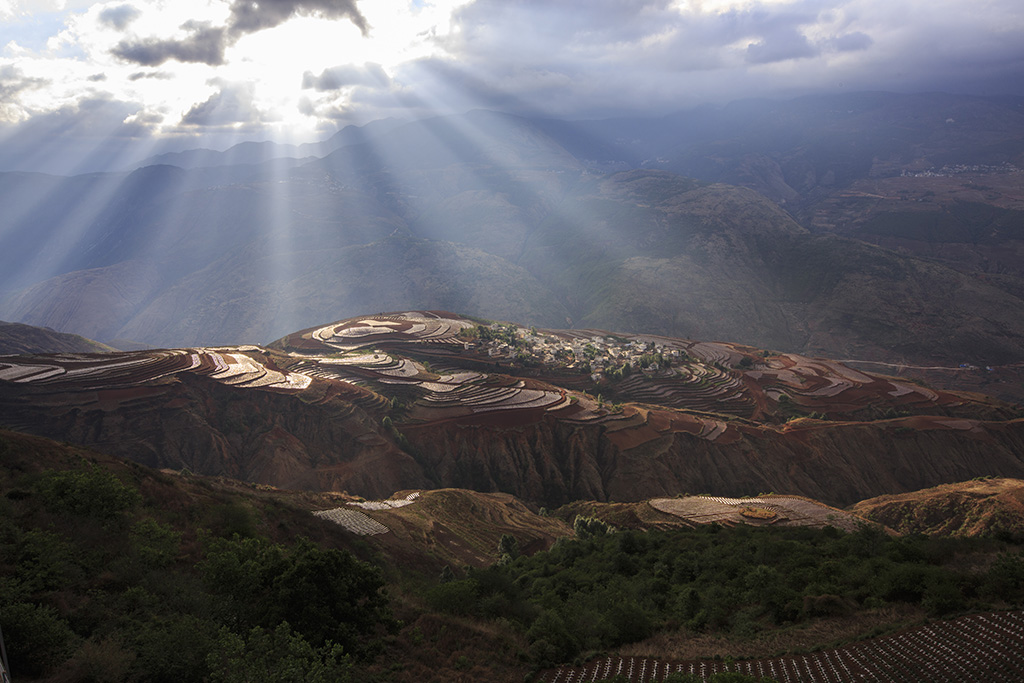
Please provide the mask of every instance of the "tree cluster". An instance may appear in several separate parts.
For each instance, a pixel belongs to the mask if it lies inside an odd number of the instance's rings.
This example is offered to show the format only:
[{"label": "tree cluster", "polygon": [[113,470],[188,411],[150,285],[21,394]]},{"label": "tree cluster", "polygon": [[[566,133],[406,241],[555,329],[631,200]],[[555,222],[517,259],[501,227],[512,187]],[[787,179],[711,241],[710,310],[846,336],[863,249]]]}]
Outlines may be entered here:
[{"label": "tree cluster", "polygon": [[[872,526],[850,534],[831,527],[820,530],[805,528],[765,529],[746,527],[727,529],[712,525],[690,530],[609,533],[582,516],[576,520],[578,540],[559,541],[551,550],[482,570],[435,588],[427,598],[436,609],[512,621],[529,638],[531,659],[540,667],[567,662],[586,652],[600,651],[643,639],[661,630],[685,629],[747,637],[775,626],[897,603],[919,604],[938,617],[986,604],[1021,604],[1024,600],[1024,555],[1018,545],[1004,541],[914,537],[893,539]],[[946,565],[950,557],[990,554],[998,558],[987,570],[972,574],[962,568],[970,564]]]},{"label": "tree cluster", "polygon": [[[305,539],[285,546],[252,533],[251,513],[232,503],[208,503],[191,509],[181,524],[167,522],[167,513],[141,493],[139,487],[99,467],[87,465],[76,469],[27,474],[7,481],[0,502],[0,619],[12,675],[16,681],[55,676],[63,680],[148,681],[351,681],[355,662],[375,651],[384,626],[393,624],[380,570],[341,550],[321,547]],[[189,522],[209,523],[197,535]]]}]

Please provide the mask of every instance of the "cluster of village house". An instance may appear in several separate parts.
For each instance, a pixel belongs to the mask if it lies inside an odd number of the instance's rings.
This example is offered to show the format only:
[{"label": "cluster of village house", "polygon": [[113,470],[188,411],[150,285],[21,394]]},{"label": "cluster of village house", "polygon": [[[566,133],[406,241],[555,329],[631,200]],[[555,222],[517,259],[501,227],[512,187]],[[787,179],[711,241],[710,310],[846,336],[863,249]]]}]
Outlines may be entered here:
[{"label": "cluster of village house", "polygon": [[929,169],[922,171],[909,171],[905,169],[901,171],[901,177],[945,177],[970,173],[982,174],[993,173],[1020,173],[1021,169],[1009,163],[1004,163],[1000,165],[968,165],[964,164],[946,165],[939,169]]},{"label": "cluster of village house", "polygon": [[537,362],[549,366],[559,366],[572,370],[578,370],[589,364],[594,381],[599,381],[605,371],[625,365],[649,373],[655,373],[662,369],[657,362],[650,362],[646,368],[641,368],[641,361],[644,355],[652,356],[661,354],[667,365],[686,356],[685,352],[677,348],[671,348],[655,341],[627,340],[612,337],[592,336],[588,338],[565,338],[540,334],[535,329],[519,328],[515,330],[516,339],[522,341],[523,345],[513,345],[502,339],[464,343],[467,350],[485,349],[489,357],[500,359],[513,359],[522,352]]}]

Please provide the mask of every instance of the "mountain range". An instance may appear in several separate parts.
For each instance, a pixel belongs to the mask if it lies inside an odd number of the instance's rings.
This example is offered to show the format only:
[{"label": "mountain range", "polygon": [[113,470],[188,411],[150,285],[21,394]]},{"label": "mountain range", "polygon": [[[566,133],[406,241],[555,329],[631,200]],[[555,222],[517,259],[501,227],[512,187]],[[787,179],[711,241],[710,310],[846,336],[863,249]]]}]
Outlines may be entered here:
[{"label": "mountain range", "polygon": [[246,147],[163,158],[137,170],[66,178],[24,173],[0,173],[0,196],[6,209],[0,221],[0,318],[98,338],[163,347],[266,342],[298,328],[371,310],[450,310],[545,327],[590,327],[728,341],[789,352],[926,366],[1003,365],[1022,361],[1024,311],[1021,248],[1023,117],[1020,101],[951,96],[863,93],[779,102],[760,100],[654,118],[561,123],[484,111],[411,122],[388,121],[345,131],[317,148]]}]

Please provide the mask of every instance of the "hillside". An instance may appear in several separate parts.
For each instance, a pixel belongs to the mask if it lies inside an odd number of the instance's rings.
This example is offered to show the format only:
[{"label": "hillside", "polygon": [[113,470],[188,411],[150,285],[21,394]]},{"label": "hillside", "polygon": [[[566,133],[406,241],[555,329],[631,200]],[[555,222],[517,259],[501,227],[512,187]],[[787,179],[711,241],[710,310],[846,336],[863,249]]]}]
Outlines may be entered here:
[{"label": "hillside", "polygon": [[0,355],[55,353],[98,353],[115,351],[111,347],[77,335],[62,333],[46,328],[40,328],[18,323],[9,323],[0,321]]},{"label": "hillside", "polygon": [[981,477],[972,481],[953,483],[919,491],[877,497],[859,502],[850,508],[855,513],[903,533],[916,533],[961,536],[1020,535],[1024,532],[1024,481],[1016,479]]},{"label": "hillside", "polygon": [[[164,474],[96,452],[0,430],[0,487],[4,508],[0,538],[0,608],[6,652],[14,680],[61,680],[198,679],[251,669],[274,676],[290,667],[317,675],[305,680],[351,681],[353,663],[364,661],[394,621],[379,569],[356,558],[374,559],[336,526],[322,522],[284,498],[255,488]],[[297,605],[294,599],[299,593],[319,605],[315,617],[307,619],[309,604]],[[232,571],[243,560],[246,572]]]},{"label": "hillside", "polygon": [[267,347],[197,348],[87,356],[19,356],[0,359],[0,400],[7,425],[45,436],[90,445],[148,465],[310,490],[343,490],[376,499],[398,490],[447,487],[506,492],[538,505],[556,506],[575,499],[633,501],[697,491],[735,498],[766,491],[807,496],[839,507],[873,495],[912,490],[987,474],[1024,478],[1024,424],[1019,407],[976,395],[939,391],[900,379],[860,372],[837,362],[731,344],[596,331],[530,329],[512,324],[484,324],[449,313],[415,311],[357,317],[291,334]]},{"label": "hillside", "polygon": [[[338,493],[299,492],[186,473],[159,472],[94,451],[0,429],[0,490],[5,510],[0,537],[0,616],[12,671],[21,680],[229,677],[300,674],[308,681],[525,680],[560,680],[573,668],[623,672],[630,681],[650,670],[785,672],[793,682],[819,680],[819,666],[857,667],[881,675],[908,675],[910,665],[936,672],[944,665],[921,639],[961,656],[974,672],[996,681],[1020,659],[1006,644],[1021,634],[1020,612],[988,612],[951,621],[935,619],[974,608],[979,596],[1002,607],[1021,603],[1010,542],[888,537],[864,526],[850,533],[815,522],[794,527],[752,517],[739,526],[708,518],[647,526],[647,533],[610,529],[590,520],[573,528],[560,519],[609,509],[582,503],[540,515],[509,495],[448,489],[399,492],[385,500],[367,500]],[[756,504],[783,510],[793,500],[762,496]],[[681,499],[648,502],[652,507],[703,499]],[[830,508],[803,499],[804,511]],[[344,644],[344,655],[323,638]]]}]

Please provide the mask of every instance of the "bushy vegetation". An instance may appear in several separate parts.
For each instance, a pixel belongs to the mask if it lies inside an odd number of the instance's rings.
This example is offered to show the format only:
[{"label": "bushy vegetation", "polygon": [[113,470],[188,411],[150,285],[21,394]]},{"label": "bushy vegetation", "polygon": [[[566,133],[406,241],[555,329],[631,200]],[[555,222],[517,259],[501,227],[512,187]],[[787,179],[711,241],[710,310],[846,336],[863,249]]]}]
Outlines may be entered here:
[{"label": "bushy vegetation", "polygon": [[484,342],[495,341],[500,341],[508,344],[513,347],[517,346],[521,346],[525,343],[523,339],[518,336],[517,327],[512,324],[501,324],[489,325],[479,324],[474,327],[462,329],[458,335],[460,338],[468,340],[479,340]]},{"label": "bushy vegetation", "polygon": [[238,501],[205,502],[175,516],[144,494],[137,483],[100,467],[84,463],[73,469],[0,477],[4,490],[0,502],[0,620],[15,681],[55,675],[63,680],[112,681],[352,681],[354,665],[377,650],[383,630],[393,623],[380,571],[343,550],[320,546],[304,538],[289,544],[276,543],[254,532],[256,513]]},{"label": "bushy vegetation", "polygon": [[[583,652],[604,650],[646,638],[659,630],[684,628],[747,638],[766,628],[895,603],[918,604],[937,617],[989,604],[1024,603],[1024,555],[1018,546],[1005,541],[915,537],[893,538],[870,526],[849,534],[830,527],[820,530],[805,528],[765,529],[746,527],[727,529],[713,525],[690,530],[606,533],[580,517],[578,523],[581,539],[557,543],[551,550],[469,574],[467,578],[438,586],[428,598],[435,609],[507,620],[516,624],[528,637],[532,661],[542,666],[570,661]],[[989,569],[975,575],[945,564],[952,557],[999,553]]]}]

